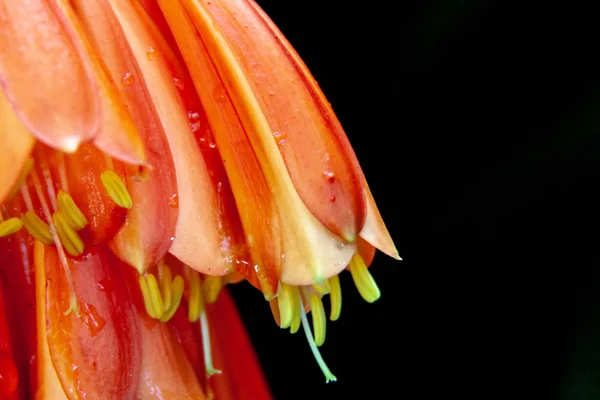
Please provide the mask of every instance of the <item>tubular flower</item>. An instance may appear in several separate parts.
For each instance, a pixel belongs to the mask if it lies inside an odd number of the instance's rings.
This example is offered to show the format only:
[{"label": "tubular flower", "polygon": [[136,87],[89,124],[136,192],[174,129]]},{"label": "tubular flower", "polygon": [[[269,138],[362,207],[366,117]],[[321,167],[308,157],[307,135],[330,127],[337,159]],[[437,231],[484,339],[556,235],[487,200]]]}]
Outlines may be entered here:
[{"label": "tubular flower", "polygon": [[354,153],[332,109],[302,61],[274,24],[252,0],[35,0],[24,2],[0,0],[0,148],[4,151],[0,161],[0,398],[96,398],[251,399],[271,397],[225,285],[246,280],[263,293],[279,326],[295,332],[302,326],[316,359],[328,381],[335,379],[317,350],[325,342],[327,318],[321,297],[330,295],[330,320],[339,319],[341,308],[340,272],[348,269],[362,298],[373,303],[381,293],[368,270],[376,249],[400,259],[378,211]]}]

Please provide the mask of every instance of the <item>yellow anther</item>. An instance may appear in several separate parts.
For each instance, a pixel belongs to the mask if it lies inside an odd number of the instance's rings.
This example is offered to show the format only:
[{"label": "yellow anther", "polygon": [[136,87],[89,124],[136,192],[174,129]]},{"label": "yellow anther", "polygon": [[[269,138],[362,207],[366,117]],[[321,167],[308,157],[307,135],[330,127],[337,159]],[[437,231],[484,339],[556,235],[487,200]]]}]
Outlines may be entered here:
[{"label": "yellow anther", "polygon": [[33,237],[41,242],[46,245],[50,245],[55,244],[51,234],[48,225],[32,210],[30,210],[20,216],[24,226],[27,230]]},{"label": "yellow anther", "polygon": [[329,284],[331,288],[330,295],[330,303],[331,307],[330,312],[330,321],[336,321],[339,317],[341,313],[342,303],[342,299],[341,286],[339,280],[339,275],[333,275],[329,280]]},{"label": "yellow anther", "polygon": [[171,319],[177,310],[180,304],[181,300],[183,296],[184,288],[184,282],[183,278],[178,274],[172,281],[171,288],[171,304],[169,308],[163,315],[160,319],[161,322],[166,322]]},{"label": "yellow anther", "polygon": [[369,271],[364,261],[360,255],[355,254],[348,266],[348,270],[350,271],[356,287],[365,301],[371,303],[380,298],[380,291],[375,281]]},{"label": "yellow anther", "polygon": [[61,210],[54,212],[52,217],[58,236],[65,251],[72,256],[78,256],[83,253],[85,246],[83,242],[77,233],[67,222]]},{"label": "yellow anther", "polygon": [[19,191],[21,187],[24,183],[33,167],[34,163],[32,158],[29,158],[21,171],[14,184],[12,188],[7,196],[5,201],[9,201],[13,199]]},{"label": "yellow anther", "polygon": [[59,190],[57,197],[58,206],[66,222],[75,230],[81,230],[86,226],[88,222],[86,218],[79,208],[75,203],[73,199],[69,194]]},{"label": "yellow anther", "polygon": [[295,334],[299,329],[302,321],[301,314],[300,310],[302,309],[302,315],[304,311],[301,307],[300,291],[297,287],[293,287],[294,289],[292,298],[293,302],[294,311],[292,320],[290,328],[290,333]]},{"label": "yellow anther", "polygon": [[125,184],[118,174],[113,170],[105,170],[101,175],[101,180],[108,194],[111,198],[118,206],[129,209],[132,207],[133,203],[132,199],[129,193]]},{"label": "yellow anther", "polygon": [[164,305],[162,299],[161,293],[156,279],[153,274],[146,274],[146,279],[148,287],[148,291],[155,315],[155,319],[160,319],[164,313]]},{"label": "yellow anther", "polygon": [[144,302],[145,309],[147,314],[152,318],[157,318],[154,309],[149,290],[148,284],[144,276],[140,275],[138,279]]},{"label": "yellow anther", "polygon": [[189,296],[188,303],[189,301],[188,315],[189,322],[193,322],[197,321],[204,307],[204,303],[202,293],[201,282],[200,277],[198,272],[192,270],[189,274]]},{"label": "yellow anther", "polygon": [[321,299],[318,295],[313,293],[310,298],[311,311],[313,326],[315,345],[320,346],[324,343],[326,335],[326,318],[323,304]]},{"label": "yellow anther", "polygon": [[219,295],[220,291],[223,286],[223,277],[219,276],[205,276],[202,283],[203,287],[203,292],[206,303],[211,304],[215,302]]},{"label": "yellow anther", "polygon": [[321,295],[325,295],[329,293],[331,289],[328,280],[325,280],[319,283],[316,283],[312,285],[315,290]]},{"label": "yellow anther", "polygon": [[165,312],[170,309],[172,301],[172,273],[170,268],[165,264],[161,261],[158,265],[158,279],[161,290],[162,299]]},{"label": "yellow anther", "polygon": [[291,326],[294,316],[294,308],[295,304],[294,299],[294,288],[296,287],[280,282],[280,292],[277,298],[279,311],[280,315],[280,328],[285,329]]},{"label": "yellow anther", "polygon": [[14,217],[6,220],[0,223],[0,237],[5,237],[17,232],[22,228],[23,224],[22,220],[18,218]]}]

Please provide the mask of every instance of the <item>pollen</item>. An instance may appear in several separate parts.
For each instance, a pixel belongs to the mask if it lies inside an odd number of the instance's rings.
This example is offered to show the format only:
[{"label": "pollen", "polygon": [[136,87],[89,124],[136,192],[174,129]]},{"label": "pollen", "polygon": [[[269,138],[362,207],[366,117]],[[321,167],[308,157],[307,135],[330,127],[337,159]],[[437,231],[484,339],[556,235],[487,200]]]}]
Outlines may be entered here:
[{"label": "pollen", "polygon": [[280,293],[277,299],[280,316],[280,327],[283,329],[290,327],[294,319],[294,316],[297,311],[294,297],[298,289],[297,287],[280,282]]},{"label": "pollen", "polygon": [[153,273],[147,273],[139,276],[138,281],[142,295],[146,312],[151,318],[156,319],[162,322],[166,322],[170,320],[177,310],[182,300],[184,289],[184,279],[179,275],[172,279],[172,270],[162,261],[158,266],[158,279]]},{"label": "pollen", "polygon": [[333,275],[328,281],[331,289],[330,294],[330,321],[336,321],[340,317],[342,305],[342,298],[341,287],[338,275]]},{"label": "pollen", "polygon": [[33,237],[41,242],[46,245],[51,245],[55,243],[49,229],[49,227],[33,210],[29,210],[24,214],[21,215],[21,219],[25,227],[29,233]]},{"label": "pollen", "polygon": [[348,269],[351,273],[354,283],[363,299],[368,302],[372,303],[380,298],[380,291],[375,281],[369,271],[364,261],[360,255],[355,254],[348,266]]},{"label": "pollen", "polygon": [[133,203],[132,199],[129,193],[125,184],[119,175],[113,170],[110,169],[105,171],[101,174],[101,179],[102,183],[111,199],[119,206],[128,209],[132,207]]},{"label": "pollen", "polygon": [[22,220],[18,218],[14,217],[1,222],[0,225],[0,238],[5,237],[17,232],[22,228],[23,224]]},{"label": "pollen", "polygon": [[69,194],[62,191],[59,191],[57,198],[58,207],[65,220],[72,229],[77,230],[81,230],[86,226],[88,222],[86,218]]},{"label": "pollen", "polygon": [[215,302],[217,298],[224,283],[223,277],[219,276],[210,276],[206,275],[208,276],[204,276],[203,282],[202,282],[204,298],[207,304],[211,304]]},{"label": "pollen", "polygon": [[61,243],[67,253],[73,257],[79,256],[83,253],[85,246],[82,240],[75,230],[67,221],[62,210],[58,210],[52,215],[52,219]]}]

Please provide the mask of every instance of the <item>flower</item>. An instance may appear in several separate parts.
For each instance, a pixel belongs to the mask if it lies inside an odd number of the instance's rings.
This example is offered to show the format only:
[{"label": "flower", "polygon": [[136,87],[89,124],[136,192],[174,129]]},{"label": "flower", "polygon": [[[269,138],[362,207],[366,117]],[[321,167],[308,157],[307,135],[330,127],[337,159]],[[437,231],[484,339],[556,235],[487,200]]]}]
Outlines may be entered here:
[{"label": "flower", "polygon": [[[4,397],[37,396],[49,398],[147,398],[158,394],[166,398],[270,398],[250,345],[224,285],[246,280],[263,293],[279,326],[296,332],[302,324],[312,351],[328,381],[335,379],[318,352],[326,337],[326,318],[322,296],[331,295],[330,320],[337,320],[341,311],[340,271],[349,270],[361,295],[369,302],[377,300],[380,291],[368,270],[376,248],[399,260],[398,254],[380,215],[347,137],[314,79],[280,31],[252,0],[97,0],[35,0],[22,3],[0,0],[0,85],[0,148],[5,150],[0,162],[0,248],[3,289],[0,300],[0,392]],[[312,313],[312,330],[305,314]]]}]

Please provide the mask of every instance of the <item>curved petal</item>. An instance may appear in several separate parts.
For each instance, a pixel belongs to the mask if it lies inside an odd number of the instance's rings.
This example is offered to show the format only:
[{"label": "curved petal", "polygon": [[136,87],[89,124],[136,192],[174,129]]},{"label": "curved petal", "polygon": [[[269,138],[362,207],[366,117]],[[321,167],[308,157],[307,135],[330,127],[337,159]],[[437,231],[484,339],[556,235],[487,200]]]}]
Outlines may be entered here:
[{"label": "curved petal", "polygon": [[0,398],[8,400],[16,400],[19,398],[17,389],[19,384],[19,375],[16,364],[14,360],[9,329],[6,316],[4,296],[2,287],[0,284]]},{"label": "curved petal", "polygon": [[6,97],[2,89],[0,87],[0,149],[3,149],[0,159],[0,192],[0,204],[4,202],[18,180],[35,144],[35,139],[30,134],[27,129],[15,114]]},{"label": "curved petal", "polygon": [[1,0],[0,5],[0,46],[2,53],[0,60],[0,81],[9,100],[13,105],[17,114],[31,132],[40,140],[51,146],[66,152],[74,152],[81,142],[92,138],[97,133],[99,125],[98,99],[95,86],[90,77],[90,70],[80,56],[80,50],[73,38],[74,32],[53,11],[49,3],[42,0],[35,0],[24,2],[16,2],[12,0]]},{"label": "curved petal", "polygon": [[178,209],[170,205],[170,199],[177,195],[176,177],[170,148],[164,130],[149,92],[153,88],[149,88],[138,66],[126,37],[110,5],[106,0],[92,1],[77,0],[73,2],[78,16],[89,33],[92,42],[106,66],[124,99],[146,149],[148,168],[143,171],[147,175],[141,176],[138,168],[132,167],[126,168],[127,187],[133,200],[133,207],[128,211],[125,223],[110,244],[114,252],[124,261],[142,271],[155,264],[167,253],[175,236]]},{"label": "curved petal", "polygon": [[116,260],[105,247],[100,247],[82,260],[69,260],[80,312],[79,317],[73,312],[65,316],[65,311],[69,309],[70,293],[55,247],[45,246],[44,251],[44,265],[36,264],[36,268],[45,268],[45,277],[38,284],[46,287],[45,295],[46,331],[48,345],[53,364],[64,389],[70,399],[96,398],[109,399],[133,399],[137,389],[140,367],[141,350],[140,341],[140,328],[127,287],[123,283],[124,266]]}]

